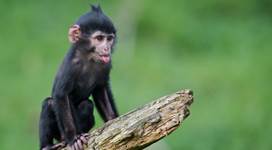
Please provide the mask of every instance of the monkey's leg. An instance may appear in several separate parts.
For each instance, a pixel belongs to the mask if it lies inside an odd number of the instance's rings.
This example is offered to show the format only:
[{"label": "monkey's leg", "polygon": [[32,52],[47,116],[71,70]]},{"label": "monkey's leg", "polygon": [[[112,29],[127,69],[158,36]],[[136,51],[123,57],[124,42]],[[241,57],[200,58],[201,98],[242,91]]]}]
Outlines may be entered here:
[{"label": "monkey's leg", "polygon": [[93,103],[89,100],[85,100],[83,101],[78,105],[77,109],[76,109],[78,118],[77,120],[77,124],[78,124],[80,129],[79,132],[82,133],[88,133],[90,129],[94,126],[95,122],[94,116],[93,113]]},{"label": "monkey's leg", "polygon": [[45,150],[50,150],[53,145],[53,140],[54,138],[58,140],[60,140],[60,133],[58,128],[56,119],[55,115],[53,111],[53,102],[52,98],[46,98],[43,102],[42,109],[40,117],[39,126],[40,145],[40,149]]},{"label": "monkey's leg", "polygon": [[70,104],[71,109],[77,131],[77,135],[75,140],[71,146],[70,144],[70,148],[73,150],[83,150],[84,144],[85,146],[88,142],[89,135],[88,132],[93,126],[94,125],[93,106],[92,102],[89,100],[83,100],[77,105]]}]

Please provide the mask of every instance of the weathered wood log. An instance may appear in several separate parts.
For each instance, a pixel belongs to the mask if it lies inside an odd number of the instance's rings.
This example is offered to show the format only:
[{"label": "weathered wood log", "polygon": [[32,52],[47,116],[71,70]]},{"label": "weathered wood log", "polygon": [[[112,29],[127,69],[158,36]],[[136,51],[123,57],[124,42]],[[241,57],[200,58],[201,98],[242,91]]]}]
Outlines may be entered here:
[{"label": "weathered wood log", "polygon": [[188,106],[190,106],[193,101],[193,95],[191,90],[182,90],[170,95],[162,97],[155,101],[145,105],[143,107],[139,108],[119,117],[104,124],[103,127],[94,130],[90,132],[90,138],[88,142],[88,146],[84,148],[87,150],[137,150],[142,149],[146,147],[168,135],[180,126],[184,119],[189,116],[189,111]]}]

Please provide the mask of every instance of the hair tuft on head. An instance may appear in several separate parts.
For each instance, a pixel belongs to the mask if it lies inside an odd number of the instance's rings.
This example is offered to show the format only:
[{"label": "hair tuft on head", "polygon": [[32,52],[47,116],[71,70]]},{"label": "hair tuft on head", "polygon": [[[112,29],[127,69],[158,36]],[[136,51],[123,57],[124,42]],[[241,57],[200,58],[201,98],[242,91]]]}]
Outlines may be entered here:
[{"label": "hair tuft on head", "polygon": [[94,12],[102,13],[102,10],[99,4],[97,6],[92,4],[91,5],[91,10]]},{"label": "hair tuft on head", "polygon": [[79,25],[81,29],[81,31],[86,33],[88,32],[90,33],[94,31],[99,30],[108,33],[116,33],[116,30],[111,20],[104,14],[100,5],[90,5],[91,9],[90,11],[83,15],[77,20],[75,24]]}]

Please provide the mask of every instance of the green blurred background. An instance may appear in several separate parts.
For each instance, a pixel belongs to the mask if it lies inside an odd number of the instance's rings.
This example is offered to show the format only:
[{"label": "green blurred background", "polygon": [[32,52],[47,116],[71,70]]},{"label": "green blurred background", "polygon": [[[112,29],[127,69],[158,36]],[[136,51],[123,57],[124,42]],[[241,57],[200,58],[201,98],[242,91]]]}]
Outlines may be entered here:
[{"label": "green blurred background", "polygon": [[[151,150],[268,150],[272,149],[272,120],[271,113],[272,103],[271,99],[272,53],[272,0],[205,0],[201,1],[189,0],[117,0],[113,1],[101,0],[101,4],[105,12],[112,18],[118,29],[118,41],[113,58],[112,83],[113,90],[119,110],[123,114],[152,100],[161,96],[172,93],[183,88],[194,89],[195,101],[191,108],[191,115],[178,130],[149,148]],[[89,10],[88,4],[96,1],[80,0],[45,0],[0,0],[0,65],[1,69],[0,78],[0,150],[33,150],[38,149],[38,120],[42,100],[50,94],[52,83],[57,69],[69,46],[67,35],[68,27],[73,24],[77,17]],[[97,127],[103,125],[96,112]]]}]

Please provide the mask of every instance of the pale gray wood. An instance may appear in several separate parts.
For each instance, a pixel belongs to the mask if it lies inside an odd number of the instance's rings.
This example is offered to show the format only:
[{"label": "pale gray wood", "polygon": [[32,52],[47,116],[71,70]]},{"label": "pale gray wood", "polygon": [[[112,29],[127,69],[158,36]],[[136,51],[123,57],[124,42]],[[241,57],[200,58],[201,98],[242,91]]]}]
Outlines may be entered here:
[{"label": "pale gray wood", "polygon": [[87,150],[137,150],[142,149],[146,147],[168,135],[180,126],[184,119],[189,116],[189,107],[193,101],[193,94],[191,90],[185,89],[170,95],[162,97],[153,102],[152,102],[130,112],[106,123],[100,128],[94,130],[90,132],[90,138],[88,142],[88,146],[84,148]]}]

